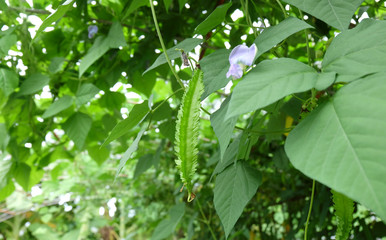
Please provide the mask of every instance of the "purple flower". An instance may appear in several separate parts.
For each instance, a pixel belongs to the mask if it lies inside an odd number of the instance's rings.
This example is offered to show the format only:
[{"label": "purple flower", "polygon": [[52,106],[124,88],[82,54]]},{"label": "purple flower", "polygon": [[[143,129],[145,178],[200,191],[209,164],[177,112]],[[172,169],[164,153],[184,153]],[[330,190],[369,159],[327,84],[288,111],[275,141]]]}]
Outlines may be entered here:
[{"label": "purple flower", "polygon": [[234,79],[238,79],[242,77],[244,70],[246,66],[250,66],[252,65],[257,52],[257,48],[255,44],[252,44],[250,48],[244,45],[239,45],[234,48],[231,53],[229,57],[230,67],[226,75],[228,79],[231,75]]},{"label": "purple flower", "polygon": [[98,31],[98,27],[95,25],[90,25],[88,28],[88,38],[90,39],[94,37],[94,36]]}]

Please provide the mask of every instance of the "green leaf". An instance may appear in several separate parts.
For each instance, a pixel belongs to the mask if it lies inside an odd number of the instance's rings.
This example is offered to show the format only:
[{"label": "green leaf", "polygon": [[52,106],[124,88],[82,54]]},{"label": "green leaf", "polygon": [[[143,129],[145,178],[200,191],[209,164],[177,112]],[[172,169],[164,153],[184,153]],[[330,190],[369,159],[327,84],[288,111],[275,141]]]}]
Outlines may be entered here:
[{"label": "green leaf", "polygon": [[8,10],[8,7],[6,3],[5,4],[5,0],[0,0],[0,9],[4,11]]},{"label": "green leaf", "polygon": [[261,173],[256,170],[251,168],[245,161],[239,161],[234,165],[230,166],[218,175],[216,179],[216,183],[214,191],[214,204],[216,211],[219,216],[225,231],[225,236],[227,237],[242,213],[244,208],[250,200],[255,194],[258,188],[261,184],[262,178]]},{"label": "green leaf", "polygon": [[337,82],[348,82],[368,74],[384,71],[386,63],[386,22],[384,21],[365,19],[355,28],[344,32],[338,35],[331,43],[327,50],[322,65],[323,72],[334,72],[338,73]]},{"label": "green leaf", "polygon": [[13,162],[9,160],[8,161],[2,160],[1,159],[0,170],[0,189],[1,189],[7,185],[8,177],[9,172],[12,166]]},{"label": "green leaf", "polygon": [[197,26],[194,32],[195,34],[199,34],[204,35],[210,31],[219,24],[224,21],[226,14],[228,10],[231,6],[233,2],[228,2],[230,3],[223,4],[219,6],[202,22]]},{"label": "green leaf", "polygon": [[335,236],[337,240],[344,240],[349,239],[350,232],[352,227],[353,214],[354,210],[354,204],[352,200],[344,195],[340,193],[333,190],[331,190],[333,197],[334,206],[336,219],[337,221],[337,231]]},{"label": "green leaf", "polygon": [[222,159],[227,148],[233,132],[235,126],[237,122],[238,116],[233,117],[226,120],[226,114],[228,110],[230,96],[221,104],[221,106],[217,111],[212,114],[210,118],[211,120],[211,124],[216,135],[219,141],[220,149],[221,153],[220,155],[220,159]]},{"label": "green leaf", "polygon": [[204,85],[204,92],[201,98],[203,100],[212,93],[226,86],[230,79],[226,78],[226,74],[230,66],[229,59],[229,55],[231,51],[226,49],[220,49],[209,55],[205,57],[200,61],[200,65],[204,75],[203,81]]},{"label": "green leaf", "polygon": [[50,105],[44,113],[43,112],[42,118],[47,118],[53,116],[66,109],[70,107],[73,103],[73,98],[70,96],[64,95],[66,96],[64,96],[56,101]]},{"label": "green leaf", "polygon": [[78,149],[82,149],[87,136],[89,131],[91,127],[92,121],[91,117],[83,113],[77,112],[70,116],[67,120],[63,125],[63,128],[70,139],[74,142]]},{"label": "green leaf", "polygon": [[[191,51],[193,49],[198,45],[202,43],[203,41],[202,39],[192,38],[187,38],[180,43],[173,47],[167,50],[167,53],[170,60],[176,59],[181,57],[181,51],[175,49],[180,49],[187,53]],[[143,74],[143,75],[149,71],[163,64],[167,63],[164,52],[158,56],[158,57],[155,61]]]},{"label": "green leaf", "polygon": [[188,0],[178,0],[179,6],[179,10],[181,13],[181,11],[184,7]]},{"label": "green leaf", "polygon": [[163,0],[166,11],[168,13],[170,6],[173,1],[174,0]]},{"label": "green leaf", "polygon": [[137,10],[138,8],[149,4],[149,1],[145,0],[133,0],[131,4],[130,5],[130,6],[125,15],[125,17],[126,17],[132,13],[133,12]]},{"label": "green leaf", "polygon": [[371,209],[386,222],[386,190],[386,181],[379,181],[386,176],[386,166],[385,162],[386,150],[385,146],[386,138],[386,116],[385,99],[386,84],[385,73],[380,73],[355,81],[341,88],[331,101],[322,104],[309,115],[294,129],[290,132],[285,145],[286,152],[293,165],[306,175],[366,206]]},{"label": "green leaf", "polygon": [[47,76],[37,73],[38,74],[34,74],[29,77],[22,83],[20,87],[20,91],[18,93],[19,96],[27,95],[35,93],[39,91],[41,91],[44,86],[48,85],[50,78]]},{"label": "green leaf", "polygon": [[125,95],[119,92],[112,92],[108,91],[98,100],[99,102],[101,107],[107,108],[112,111],[120,111],[121,107],[122,109],[122,105],[126,100],[126,99]]},{"label": "green leaf", "polygon": [[161,124],[160,124],[158,128],[159,128],[160,132],[163,136],[167,138],[172,142],[174,142],[175,138],[175,135],[176,125],[174,121],[166,121]]},{"label": "green leaf", "polygon": [[94,85],[90,83],[86,83],[86,84],[81,85],[77,92],[75,101],[78,106],[82,105],[86,103],[91,99],[98,93],[99,93],[100,89],[99,89]]},{"label": "green leaf", "polygon": [[0,202],[5,200],[8,197],[15,191],[15,187],[13,181],[8,181],[8,184],[3,187],[0,187]]},{"label": "green leaf", "polygon": [[351,20],[355,12],[361,4],[363,0],[283,0],[283,1],[295,6],[301,10],[306,12],[310,14],[332,26],[342,31],[347,30],[349,26]]},{"label": "green leaf", "polygon": [[235,138],[231,144],[229,144],[229,145],[225,152],[224,157],[222,160],[218,161],[218,162],[212,174],[211,178],[215,175],[222,172],[225,169],[231,164],[236,162],[238,156],[239,144],[240,146],[241,133],[239,136]]},{"label": "green leaf", "polygon": [[143,125],[140,131],[137,135],[137,136],[133,142],[123,155],[121,159],[120,158],[120,162],[116,172],[115,179],[117,178],[119,173],[120,173],[127,161],[128,160],[130,159],[132,154],[137,150],[138,146],[138,144],[143,134],[146,130],[147,128],[147,124],[143,124]]},{"label": "green leaf", "polygon": [[37,240],[45,240],[60,239],[58,235],[50,226],[42,224],[36,223],[34,223],[30,225],[28,229]]},{"label": "green leaf", "polygon": [[105,141],[101,146],[105,146],[112,141],[116,139],[129,132],[132,128],[136,126],[140,123],[142,122],[149,112],[148,102],[147,100],[142,103],[134,106],[132,110],[130,112],[128,117],[117,124],[110,133],[106,140]]},{"label": "green leaf", "polygon": [[87,148],[87,150],[91,158],[100,166],[108,159],[110,153],[108,149],[106,147],[102,147],[95,145]]},{"label": "green leaf", "polygon": [[73,4],[72,4],[74,0],[68,0],[59,6],[57,10],[56,10],[44,20],[37,31],[34,39],[36,39],[39,34],[46,28],[52,24],[52,23],[57,21],[62,17],[63,17],[66,12],[71,8]]},{"label": "green leaf", "polygon": [[157,77],[155,72],[152,72],[142,76],[139,72],[136,72],[132,80],[132,86],[139,91],[144,94],[149,98],[152,93],[152,91],[155,84],[156,80]]},{"label": "green leaf", "polygon": [[[0,123],[0,151],[4,152],[4,150],[8,144],[8,143],[10,139],[6,126],[4,123]],[[0,189],[1,187],[1,179],[0,181]],[[0,168],[1,169],[1,166]],[[0,171],[1,173],[1,170]]]},{"label": "green leaf", "polygon": [[48,69],[49,72],[54,74],[62,70],[62,67],[66,60],[64,57],[56,57],[52,58],[49,66]]},{"label": "green leaf", "polygon": [[179,223],[185,212],[185,205],[184,203],[180,203],[176,205],[175,205],[169,210],[169,214],[167,218],[161,221],[157,226],[152,235],[151,240],[159,240],[164,239],[168,237],[174,232],[177,225]]},{"label": "green leaf", "polygon": [[18,75],[13,71],[7,69],[1,68],[0,69],[0,88],[6,96],[9,96],[14,90],[18,85],[19,79],[18,80]]},{"label": "green leaf", "polygon": [[79,79],[83,75],[86,70],[96,61],[101,57],[111,48],[117,48],[122,47],[127,45],[124,37],[122,27],[119,22],[113,22],[113,23],[110,29],[107,37],[99,36],[95,41],[93,45],[89,50],[84,58],[81,60],[79,68]]},{"label": "green leaf", "polygon": [[13,175],[18,184],[26,191],[29,191],[29,182],[30,178],[31,168],[30,166],[22,162],[23,163],[18,163],[15,169],[14,168],[14,173]]},{"label": "green leaf", "polygon": [[200,101],[203,90],[203,84],[202,82],[203,74],[201,70],[197,69],[195,72],[193,77],[185,91],[178,113],[176,124],[175,145],[175,150],[177,158],[175,161],[180,174],[181,180],[188,190],[188,201],[192,201],[195,195],[191,192],[193,187],[192,182],[197,166],[197,159],[198,151],[197,147],[198,141],[200,122],[200,108],[201,106]]},{"label": "green leaf", "polygon": [[17,41],[17,36],[14,34],[9,34],[0,38],[0,58],[4,57],[4,56],[8,55],[8,51],[9,51],[11,47],[15,45]]},{"label": "green leaf", "polygon": [[278,24],[270,27],[266,29],[258,36],[254,42],[258,49],[255,59],[256,59],[264,53],[268,51],[279,43],[284,40],[288,37],[295,33],[308,28],[313,28],[312,26],[303,21],[293,17],[289,17],[284,20]]},{"label": "green leaf", "polygon": [[146,154],[140,158],[139,159],[136,165],[135,172],[134,170],[134,175],[133,179],[137,179],[140,175],[150,168],[153,164],[153,159],[154,155],[150,154]]},{"label": "green leaf", "polygon": [[[317,85],[319,78],[323,80],[322,82],[325,83],[325,78],[320,76],[313,68],[293,59],[283,58],[273,60],[266,60],[260,63],[247,74],[243,78],[234,89],[229,105],[227,115],[227,119],[248,112],[259,109],[273,103],[282,98],[288,95],[309,90]],[[336,75],[328,74],[328,79],[329,79]],[[327,85],[321,83],[320,85]]]}]

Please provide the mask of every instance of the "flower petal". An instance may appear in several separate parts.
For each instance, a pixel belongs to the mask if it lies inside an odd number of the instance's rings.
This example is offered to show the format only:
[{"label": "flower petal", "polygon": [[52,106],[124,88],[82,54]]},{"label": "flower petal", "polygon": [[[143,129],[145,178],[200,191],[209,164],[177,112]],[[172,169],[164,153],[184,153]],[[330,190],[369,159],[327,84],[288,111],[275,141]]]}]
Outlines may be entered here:
[{"label": "flower petal", "polygon": [[226,76],[228,79],[231,75],[234,79],[238,79],[242,77],[243,75],[243,70],[241,66],[237,64],[231,64],[229,69],[226,75]]},{"label": "flower petal", "polygon": [[89,39],[93,38],[94,36],[98,31],[98,27],[95,25],[90,25],[88,28],[88,35]]},{"label": "flower petal", "polygon": [[248,47],[244,45],[239,45],[234,48],[231,53],[229,57],[230,64],[238,64],[240,63],[245,65],[250,66],[252,65],[257,52],[257,48],[255,44],[252,44],[251,47]]}]

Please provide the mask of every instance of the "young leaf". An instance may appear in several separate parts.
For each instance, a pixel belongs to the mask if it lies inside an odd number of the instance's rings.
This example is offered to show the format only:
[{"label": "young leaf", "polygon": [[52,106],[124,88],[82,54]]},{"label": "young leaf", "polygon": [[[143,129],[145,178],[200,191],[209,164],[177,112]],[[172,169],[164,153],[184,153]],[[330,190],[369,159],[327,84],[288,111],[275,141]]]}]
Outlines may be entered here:
[{"label": "young leaf", "polygon": [[258,36],[254,42],[258,49],[255,59],[256,59],[264,53],[288,37],[295,33],[308,28],[313,28],[312,26],[303,21],[293,17],[289,17],[274,26],[272,26],[266,29]]},{"label": "young leaf", "polygon": [[364,0],[283,0],[286,2],[293,5],[302,10],[310,14],[332,26],[342,31],[347,30],[349,26],[352,17],[359,6]]},{"label": "young leaf", "polygon": [[177,157],[176,164],[180,172],[180,176],[183,183],[187,188],[188,192],[188,201],[192,201],[194,198],[192,191],[193,186],[192,183],[193,177],[196,170],[197,162],[197,157],[198,151],[197,147],[199,131],[200,100],[203,89],[203,84],[202,82],[203,74],[201,70],[197,69],[194,74],[194,75],[185,91],[180,108],[178,113],[176,125],[175,146],[175,150]]},{"label": "young leaf", "polygon": [[106,140],[105,141],[101,146],[105,146],[112,141],[118,138],[127,133],[134,127],[140,123],[142,122],[149,112],[148,101],[146,100],[142,103],[134,106],[132,110],[130,112],[128,117],[117,124],[110,133]]},{"label": "young leaf", "polygon": [[68,0],[59,6],[57,10],[47,17],[40,26],[36,33],[34,40],[45,28],[46,28],[52,24],[52,23],[57,21],[58,20],[62,17],[63,17],[66,12],[72,7],[72,4],[74,0]]},{"label": "young leaf", "polygon": [[254,169],[250,168],[245,161],[239,161],[235,164],[230,166],[218,175],[216,179],[216,185],[214,191],[214,203],[216,211],[217,212],[224,227],[226,237],[227,237],[237,221],[246,205],[255,194],[262,181],[261,173]]},{"label": "young leaf", "polygon": [[386,190],[386,181],[379,181],[386,176],[385,158],[386,154],[386,120],[386,108],[378,106],[384,106],[386,102],[385,94],[386,90],[385,73],[378,73],[353,82],[341,88],[330,101],[321,104],[294,129],[290,133],[285,144],[285,150],[292,164],[304,174],[368,207],[378,214],[380,218],[386,221]]},{"label": "young leaf", "polygon": [[[198,45],[202,43],[203,41],[202,39],[194,38],[187,38],[175,46],[167,50],[167,53],[170,60],[176,59],[181,57],[181,51],[179,50],[183,50],[185,53],[189,52],[193,49]],[[163,64],[167,63],[164,52],[158,56],[158,57],[152,65],[142,73],[145,74],[149,71]]]},{"label": "young leaf", "polygon": [[230,1],[229,3],[223,4],[217,7],[204,21],[197,26],[194,33],[204,35],[215,27],[223,21],[224,21],[226,13],[231,6],[232,4]]},{"label": "young leaf", "polygon": [[349,239],[349,235],[352,227],[352,225],[354,206],[353,201],[349,198],[342,194],[333,190],[331,190],[333,197],[334,206],[336,219],[337,219],[337,231],[335,237],[338,240],[344,240]]}]

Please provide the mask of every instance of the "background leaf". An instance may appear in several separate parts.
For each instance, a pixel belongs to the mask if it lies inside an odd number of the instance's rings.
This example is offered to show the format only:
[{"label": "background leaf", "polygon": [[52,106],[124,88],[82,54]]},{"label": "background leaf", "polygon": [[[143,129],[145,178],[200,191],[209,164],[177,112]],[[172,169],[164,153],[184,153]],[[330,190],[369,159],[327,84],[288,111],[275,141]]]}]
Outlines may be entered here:
[{"label": "background leaf", "polygon": [[219,6],[202,22],[197,26],[194,33],[204,35],[222,22],[224,21],[226,13],[231,6],[233,2],[228,2],[230,3],[223,4]]},{"label": "background leaf", "polygon": [[322,65],[323,71],[328,72],[334,72],[338,73],[337,82],[349,82],[365,75],[382,71],[384,71],[386,63],[386,22],[367,19],[365,19],[355,28],[342,33],[335,38],[327,50]]},{"label": "background leaf", "polygon": [[216,185],[214,191],[214,203],[216,211],[218,214],[225,230],[225,236],[228,236],[241,214],[246,205],[255,194],[258,188],[261,184],[262,178],[261,174],[257,170],[251,169],[245,161],[239,161],[234,165],[230,166],[217,176],[216,181]]},{"label": "background leaf", "polygon": [[183,216],[185,212],[185,205],[184,203],[180,203],[176,205],[175,205],[169,210],[169,214],[168,218],[165,219],[160,222],[157,226],[152,235],[151,240],[159,240],[164,239],[171,235],[174,231],[177,225]]},{"label": "background leaf", "polygon": [[78,106],[82,105],[86,103],[91,99],[98,93],[99,93],[100,89],[99,89],[94,85],[90,83],[86,83],[82,85],[81,86],[77,92],[76,96],[75,101]]},{"label": "background leaf", "polygon": [[377,106],[386,104],[385,92],[386,88],[385,73],[380,73],[355,81],[344,87],[334,96],[332,100],[323,104],[314,111],[293,130],[289,134],[285,146],[286,153],[294,166],[306,175],[373,209],[382,219],[386,221],[386,192],[386,182],[378,180],[386,176],[385,158],[386,154],[386,121],[386,108],[378,108]]},{"label": "background leaf", "polygon": [[19,80],[17,74],[14,72],[10,70],[2,68],[0,68],[0,88],[6,96],[9,96],[14,90],[18,85]]},{"label": "background leaf", "polygon": [[359,6],[364,0],[282,0],[310,14],[332,26],[342,31],[347,30],[349,26],[352,17]]},{"label": "background leaf", "polygon": [[62,111],[70,107],[73,103],[73,98],[70,96],[66,95],[56,101],[50,105],[44,113],[43,112],[42,118],[47,118],[53,116]]},{"label": "background leaf", "polygon": [[255,59],[256,59],[264,53],[268,51],[276,45],[290,36],[295,33],[308,28],[313,28],[312,26],[303,21],[293,17],[289,17],[274,26],[272,26],[266,29],[260,34],[258,36],[254,42],[258,49]]},{"label": "background leaf", "polygon": [[34,74],[29,77],[24,81],[20,87],[20,91],[18,93],[20,96],[32,94],[42,90],[42,88],[48,84],[50,80],[49,77],[38,73],[39,74]]},{"label": "background leaf", "polygon": [[63,128],[70,139],[74,142],[78,149],[82,149],[85,141],[90,129],[91,129],[92,119],[87,115],[83,113],[78,112],[71,115],[63,125]]}]

